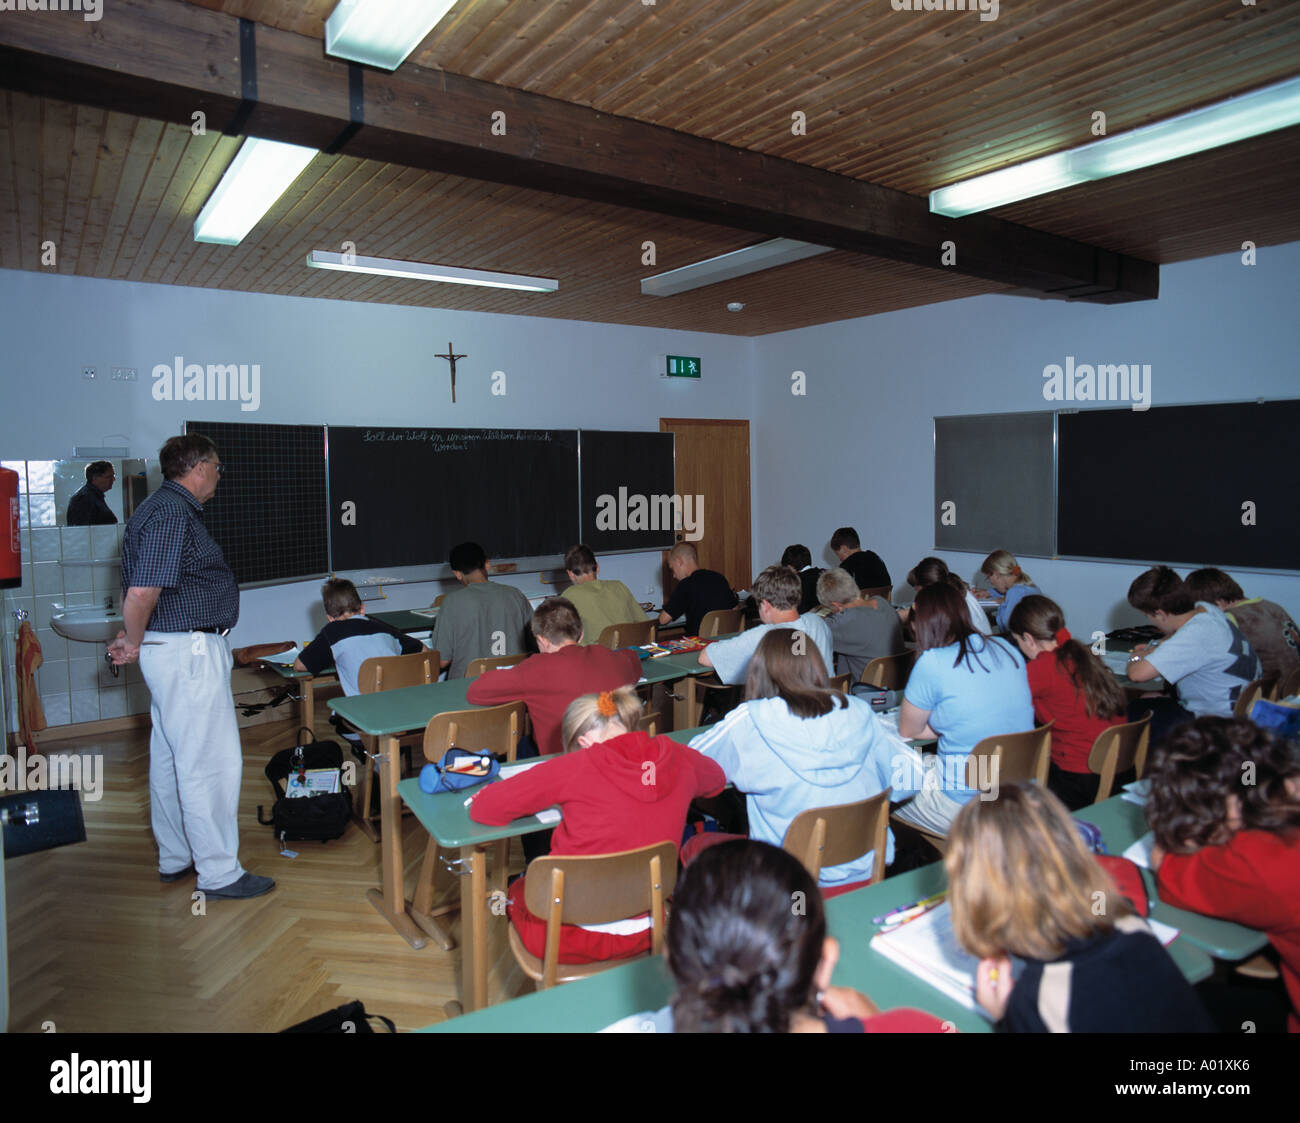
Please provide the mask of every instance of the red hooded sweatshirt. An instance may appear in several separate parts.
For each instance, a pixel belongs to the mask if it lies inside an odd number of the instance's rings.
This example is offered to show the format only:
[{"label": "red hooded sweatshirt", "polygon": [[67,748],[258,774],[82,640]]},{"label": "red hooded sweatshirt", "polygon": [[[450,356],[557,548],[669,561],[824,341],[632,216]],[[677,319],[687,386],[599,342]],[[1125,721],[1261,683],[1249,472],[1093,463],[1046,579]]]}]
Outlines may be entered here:
[{"label": "red hooded sweatshirt", "polygon": [[699,753],[664,736],[652,737],[638,730],[545,761],[518,775],[489,785],[477,794],[470,807],[471,819],[489,825],[502,825],[553,806],[560,806],[564,820],[554,831],[551,853],[559,855],[609,854],[668,840],[679,846],[691,799],[715,795],[724,789],[727,780],[719,765]]}]

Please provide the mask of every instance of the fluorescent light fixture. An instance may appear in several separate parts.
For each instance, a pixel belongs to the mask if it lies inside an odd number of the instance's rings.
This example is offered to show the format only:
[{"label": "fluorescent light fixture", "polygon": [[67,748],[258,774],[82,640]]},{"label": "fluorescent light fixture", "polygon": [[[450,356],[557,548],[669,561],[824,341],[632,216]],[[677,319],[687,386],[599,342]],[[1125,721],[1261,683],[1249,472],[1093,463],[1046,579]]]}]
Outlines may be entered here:
[{"label": "fluorescent light fixture", "polygon": [[558,290],[558,281],[553,279],[380,258],[367,257],[322,251],[313,251],[307,256],[306,264],[313,268],[362,273],[402,278],[481,286],[531,292],[552,292]]},{"label": "fluorescent light fixture", "polygon": [[930,194],[930,211],[956,218],[1078,184],[1144,168],[1300,124],[1300,78],[1295,78],[1089,144],[940,188]]},{"label": "fluorescent light fixture", "polygon": [[326,21],[325,50],[330,55],[392,71],[407,58],[454,5],[457,0],[341,0]]},{"label": "fluorescent light fixture", "polygon": [[640,280],[642,295],[669,296],[797,261],[830,251],[830,247],[824,247],[790,239],[778,238]]},{"label": "fluorescent light fixture", "polygon": [[237,246],[318,153],[316,149],[256,138],[247,138],[194,222],[194,239],[199,242]]}]

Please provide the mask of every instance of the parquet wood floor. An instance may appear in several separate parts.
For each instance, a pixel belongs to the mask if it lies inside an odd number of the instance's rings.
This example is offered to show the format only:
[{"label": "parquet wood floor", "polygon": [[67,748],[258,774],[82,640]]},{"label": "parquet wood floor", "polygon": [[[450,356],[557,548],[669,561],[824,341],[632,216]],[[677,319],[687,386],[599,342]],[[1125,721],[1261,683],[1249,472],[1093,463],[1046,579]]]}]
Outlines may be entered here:
[{"label": "parquet wood floor", "polygon": [[[297,859],[282,858],[270,828],[256,823],[257,804],[270,805],[271,788],[262,771],[271,754],[293,743],[296,724],[288,720],[243,729],[244,767],[240,806],[240,858],[247,870],[274,877],[278,887],[268,895],[248,901],[208,900],[205,915],[192,914],[193,878],[169,885],[158,882],[156,850],[148,819],[148,729],[48,745],[48,755],[100,753],[103,757],[103,797],[95,802],[83,800],[87,842],[6,861],[12,1032],[39,1032],[47,1021],[59,1032],[262,1032],[279,1030],[356,998],[408,1030],[444,1020],[442,1003],[459,997],[460,946],[446,953],[431,942],[419,951],[410,948],[365,899],[365,889],[380,885],[380,850],[353,823],[342,838],[326,843],[296,842]],[[505,918],[492,917],[490,936],[490,999],[495,1003],[533,989],[508,952]],[[412,892],[428,835],[413,817],[403,819],[408,896]],[[512,863],[523,867],[518,843],[512,846]],[[317,732],[328,739],[333,734],[322,718]],[[452,928],[459,941],[459,917]]]}]

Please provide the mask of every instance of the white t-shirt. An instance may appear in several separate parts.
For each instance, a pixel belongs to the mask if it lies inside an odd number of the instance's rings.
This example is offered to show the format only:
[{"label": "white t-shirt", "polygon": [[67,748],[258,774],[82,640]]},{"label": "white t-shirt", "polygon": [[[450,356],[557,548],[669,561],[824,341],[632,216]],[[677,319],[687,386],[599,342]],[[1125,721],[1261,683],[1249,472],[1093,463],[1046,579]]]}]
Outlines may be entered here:
[{"label": "white t-shirt", "polygon": [[992,627],[986,612],[979,604],[972,591],[968,588],[965,593],[965,599],[970,613],[972,626],[982,635],[990,636],[992,632]]},{"label": "white t-shirt", "polygon": [[795,621],[782,624],[759,624],[730,639],[720,641],[709,646],[708,653],[715,670],[723,683],[736,684],[745,682],[748,664],[764,635],[775,628],[798,629],[806,633],[819,650],[829,675],[834,675],[833,644],[830,628],[819,615],[810,612],[802,615]]},{"label": "white t-shirt", "polygon": [[1231,717],[1235,703],[1243,688],[1258,675],[1258,660],[1254,651],[1239,629],[1214,605],[1199,601],[1197,607],[1205,611],[1196,614],[1146,656],[1146,660],[1168,681],[1176,683],[1181,704],[1197,717],[1208,716]]}]

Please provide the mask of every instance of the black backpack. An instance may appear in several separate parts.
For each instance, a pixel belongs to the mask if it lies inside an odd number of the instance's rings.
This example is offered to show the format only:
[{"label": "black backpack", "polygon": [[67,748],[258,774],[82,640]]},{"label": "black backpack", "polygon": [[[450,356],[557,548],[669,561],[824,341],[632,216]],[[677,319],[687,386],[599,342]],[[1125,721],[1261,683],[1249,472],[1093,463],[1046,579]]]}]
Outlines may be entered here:
[{"label": "black backpack", "polygon": [[[307,840],[326,841],[340,837],[346,829],[352,814],[352,797],[342,781],[343,751],[334,741],[317,741],[312,732],[304,727],[299,732],[299,738],[305,735],[312,739],[276,753],[267,764],[265,773],[276,795],[269,819],[264,818],[262,805],[258,805],[258,821],[263,825],[272,825],[277,838],[282,842]],[[292,798],[287,798],[285,785],[290,775],[300,769],[334,769],[340,772],[339,792]]]}]

